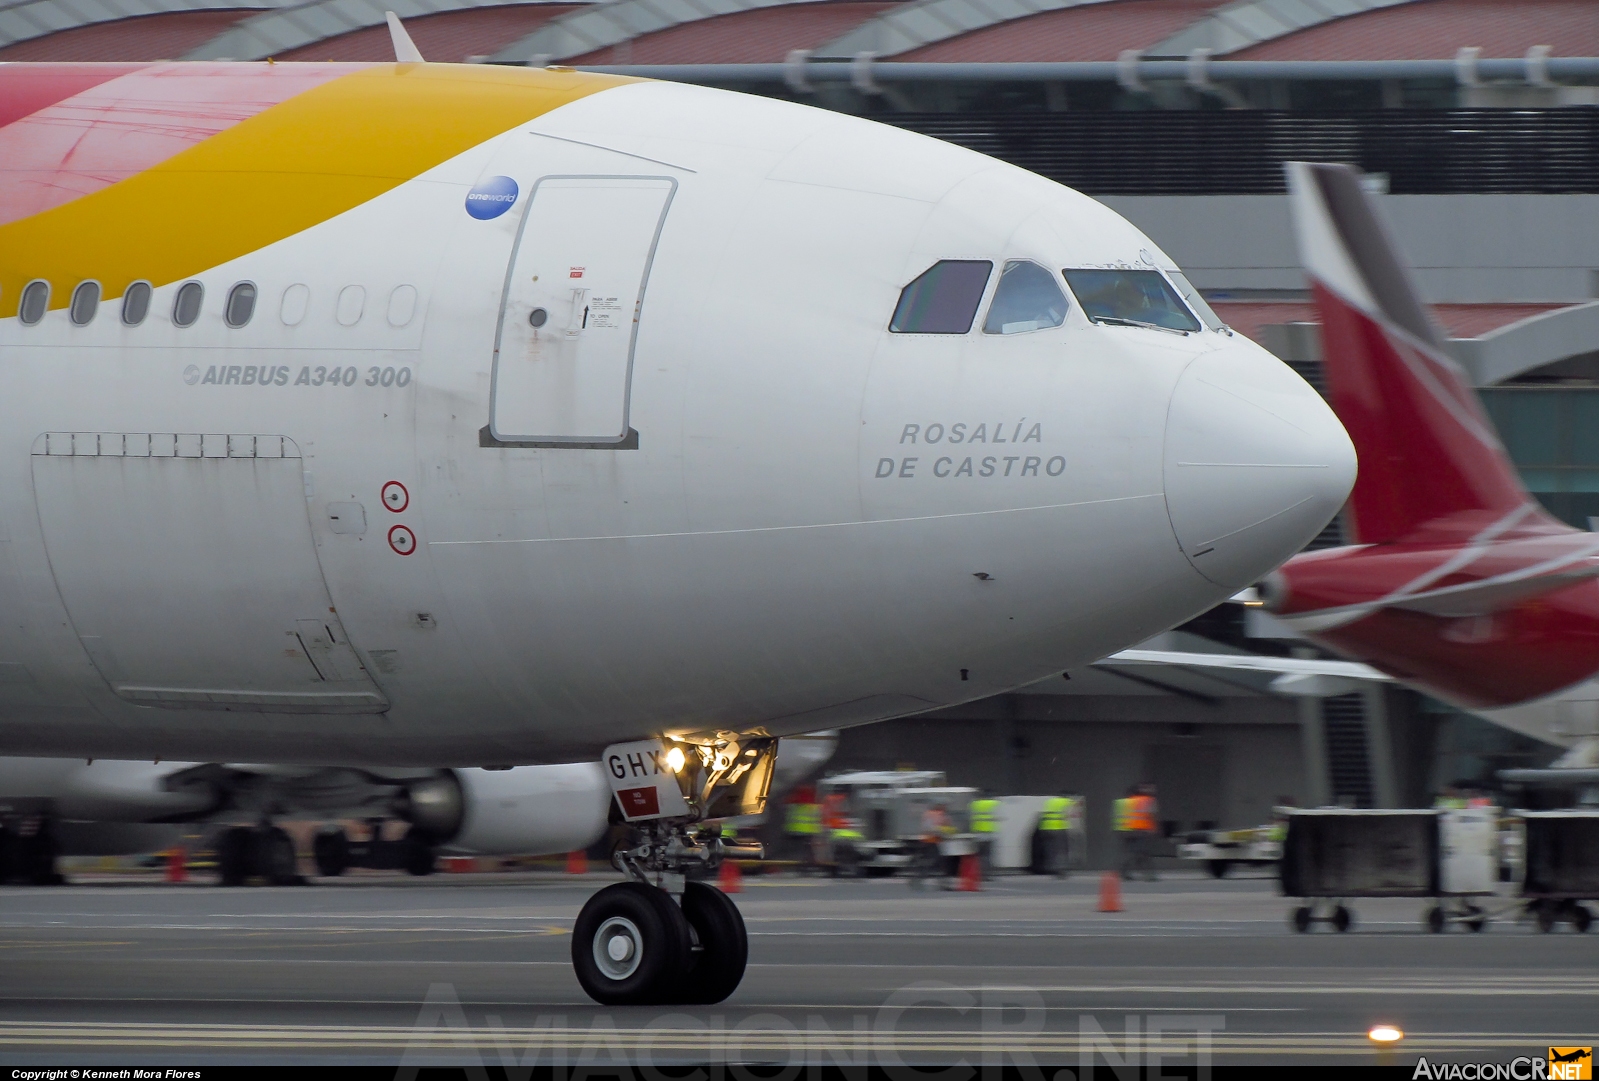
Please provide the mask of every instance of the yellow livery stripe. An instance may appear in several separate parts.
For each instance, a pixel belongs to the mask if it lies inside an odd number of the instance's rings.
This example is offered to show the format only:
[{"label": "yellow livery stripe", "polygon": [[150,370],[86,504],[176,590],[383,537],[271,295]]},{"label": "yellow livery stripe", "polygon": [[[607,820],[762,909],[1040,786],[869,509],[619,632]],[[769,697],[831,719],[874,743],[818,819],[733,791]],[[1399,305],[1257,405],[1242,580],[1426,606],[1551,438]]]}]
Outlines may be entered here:
[{"label": "yellow livery stripe", "polygon": [[0,319],[16,315],[22,286],[41,277],[52,284],[51,308],[64,308],[77,281],[98,279],[107,298],[119,296],[131,281],[145,279],[160,287],[293,235],[371,199],[482,142],[577,99],[633,80],[611,76],[475,65],[388,64],[357,71],[296,95],[130,178],[34,216],[0,226]]}]

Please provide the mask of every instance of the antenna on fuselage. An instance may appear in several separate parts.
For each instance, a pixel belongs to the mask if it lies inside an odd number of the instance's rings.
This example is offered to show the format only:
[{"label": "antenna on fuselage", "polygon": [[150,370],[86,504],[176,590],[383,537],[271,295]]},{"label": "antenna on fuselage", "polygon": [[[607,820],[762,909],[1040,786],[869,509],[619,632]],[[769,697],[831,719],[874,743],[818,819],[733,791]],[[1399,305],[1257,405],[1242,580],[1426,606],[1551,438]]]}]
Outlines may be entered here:
[{"label": "antenna on fuselage", "polygon": [[386,11],[386,19],[391,36],[396,61],[403,63],[419,63],[426,62],[403,26],[398,16],[393,11]]}]

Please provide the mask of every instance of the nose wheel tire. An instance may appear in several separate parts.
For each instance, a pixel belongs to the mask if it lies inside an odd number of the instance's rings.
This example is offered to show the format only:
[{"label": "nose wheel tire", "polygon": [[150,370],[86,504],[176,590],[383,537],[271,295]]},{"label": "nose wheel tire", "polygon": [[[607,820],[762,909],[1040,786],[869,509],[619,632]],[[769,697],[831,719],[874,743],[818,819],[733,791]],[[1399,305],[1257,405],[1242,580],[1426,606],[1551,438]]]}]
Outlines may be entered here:
[{"label": "nose wheel tire", "polygon": [[744,921],[735,903],[718,889],[702,882],[689,882],[683,895],[682,913],[692,928],[698,941],[678,1001],[687,1004],[713,1004],[723,1001],[740,985],[747,963],[748,943]]},{"label": "nose wheel tire", "polygon": [[661,1004],[680,999],[686,976],[691,975],[691,936],[688,919],[671,897],[662,890],[636,882],[622,882],[599,891],[584,905],[573,928],[572,960],[579,983],[590,997],[604,1005]]}]

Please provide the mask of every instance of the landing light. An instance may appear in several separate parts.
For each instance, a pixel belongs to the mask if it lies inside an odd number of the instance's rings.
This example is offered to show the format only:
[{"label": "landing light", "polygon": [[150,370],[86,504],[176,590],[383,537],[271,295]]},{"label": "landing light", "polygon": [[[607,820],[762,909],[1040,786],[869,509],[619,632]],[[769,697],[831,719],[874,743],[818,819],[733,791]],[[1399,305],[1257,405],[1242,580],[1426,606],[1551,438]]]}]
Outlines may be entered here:
[{"label": "landing light", "polygon": [[1402,1040],[1404,1036],[1403,1032],[1395,1026],[1383,1024],[1372,1027],[1368,1033],[1368,1038],[1375,1043],[1384,1044],[1391,1044]]},{"label": "landing light", "polygon": [[685,763],[685,756],[682,750],[678,747],[674,747],[666,754],[666,760],[668,765],[675,774],[681,771]]}]

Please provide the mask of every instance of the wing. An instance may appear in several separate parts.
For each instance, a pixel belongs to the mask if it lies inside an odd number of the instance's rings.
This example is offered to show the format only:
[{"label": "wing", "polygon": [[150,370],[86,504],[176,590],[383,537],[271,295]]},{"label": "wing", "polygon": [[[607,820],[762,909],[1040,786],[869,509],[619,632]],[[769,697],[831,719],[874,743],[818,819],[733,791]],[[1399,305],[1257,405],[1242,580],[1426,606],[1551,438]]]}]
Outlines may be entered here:
[{"label": "wing", "polygon": [[1391,677],[1368,665],[1348,661],[1275,657],[1246,654],[1209,653],[1157,650],[1129,649],[1111,655],[1097,663],[1101,665],[1142,665],[1212,669],[1275,674],[1270,690],[1283,695],[1323,697],[1361,689],[1372,684],[1393,682]]}]

